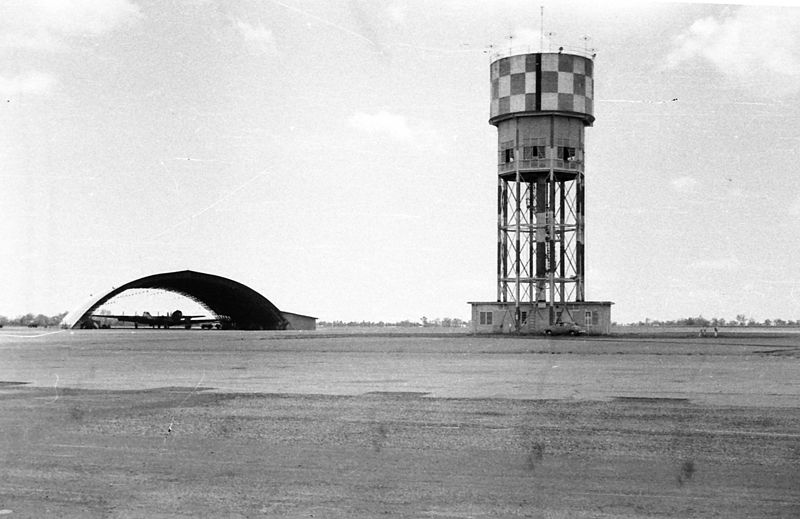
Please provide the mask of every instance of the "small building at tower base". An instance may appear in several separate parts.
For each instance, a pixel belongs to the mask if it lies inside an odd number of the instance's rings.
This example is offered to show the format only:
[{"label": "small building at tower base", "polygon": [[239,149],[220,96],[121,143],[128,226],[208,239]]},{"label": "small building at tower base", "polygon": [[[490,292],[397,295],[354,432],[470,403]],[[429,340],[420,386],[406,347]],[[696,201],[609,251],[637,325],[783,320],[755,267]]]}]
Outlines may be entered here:
[{"label": "small building at tower base", "polygon": [[551,320],[551,306],[544,303],[520,303],[520,323],[518,331],[515,324],[516,306],[515,302],[469,302],[472,308],[471,317],[471,332],[476,333],[507,334],[541,334],[554,322],[574,323],[583,328],[589,335],[606,335],[610,333],[611,327],[611,301],[583,301],[581,302],[567,302],[559,304],[554,309],[555,314]]}]

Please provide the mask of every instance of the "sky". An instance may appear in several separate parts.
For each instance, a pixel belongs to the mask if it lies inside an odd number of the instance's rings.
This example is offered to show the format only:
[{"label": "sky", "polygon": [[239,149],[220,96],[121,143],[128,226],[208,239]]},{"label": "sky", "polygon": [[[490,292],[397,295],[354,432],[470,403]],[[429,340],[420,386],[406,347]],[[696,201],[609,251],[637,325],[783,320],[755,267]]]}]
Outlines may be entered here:
[{"label": "sky", "polygon": [[595,124],[586,131],[586,299],[614,302],[611,319],[620,323],[691,316],[800,319],[800,281],[795,259],[800,249],[800,8],[688,3],[359,0],[5,0],[0,7],[0,315],[53,314],[77,308],[91,296],[147,275],[188,269],[227,277],[257,290],[282,310],[333,320],[394,320],[469,316],[469,301],[492,301],[496,293],[496,129],[488,124],[490,52],[539,40],[542,26],[546,42],[595,48]]}]

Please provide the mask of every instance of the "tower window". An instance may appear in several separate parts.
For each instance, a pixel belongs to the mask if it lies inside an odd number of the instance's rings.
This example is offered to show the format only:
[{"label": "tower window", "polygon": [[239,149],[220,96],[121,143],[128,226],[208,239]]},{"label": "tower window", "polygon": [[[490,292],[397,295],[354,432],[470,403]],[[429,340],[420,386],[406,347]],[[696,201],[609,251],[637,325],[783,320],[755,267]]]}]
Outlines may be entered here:
[{"label": "tower window", "polygon": [[576,152],[576,148],[572,147],[558,147],[558,159],[566,161],[573,161],[577,160]]},{"label": "tower window", "polygon": [[513,148],[509,148],[504,150],[503,151],[503,163],[510,163],[514,162],[514,150]]},{"label": "tower window", "polygon": [[544,146],[525,146],[523,149],[523,160],[532,160],[541,159],[545,158]]}]

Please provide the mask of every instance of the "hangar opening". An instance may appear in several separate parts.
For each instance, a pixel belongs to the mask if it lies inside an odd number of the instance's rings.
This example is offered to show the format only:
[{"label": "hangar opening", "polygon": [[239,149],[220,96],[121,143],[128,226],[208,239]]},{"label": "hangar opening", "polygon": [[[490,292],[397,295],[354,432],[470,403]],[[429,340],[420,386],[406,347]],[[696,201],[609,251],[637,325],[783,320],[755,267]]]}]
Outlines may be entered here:
[{"label": "hangar opening", "polygon": [[315,329],[315,317],[281,311],[266,298],[254,290],[238,282],[219,276],[186,270],[152,275],[135,280],[91,299],[79,308],[69,313],[62,322],[64,328],[79,328],[96,327],[95,318],[103,316],[93,314],[103,305],[123,293],[143,289],[161,290],[181,295],[193,301],[206,310],[226,329],[259,330]]}]

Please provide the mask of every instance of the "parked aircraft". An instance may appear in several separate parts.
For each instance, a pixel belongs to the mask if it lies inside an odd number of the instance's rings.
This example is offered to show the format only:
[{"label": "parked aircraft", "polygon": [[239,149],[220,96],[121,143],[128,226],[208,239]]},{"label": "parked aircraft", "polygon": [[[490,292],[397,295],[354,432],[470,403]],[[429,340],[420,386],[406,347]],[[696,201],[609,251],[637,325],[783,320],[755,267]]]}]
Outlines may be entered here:
[{"label": "parked aircraft", "polygon": [[121,322],[130,322],[134,323],[134,327],[138,328],[140,324],[143,325],[158,328],[169,328],[172,326],[182,326],[187,329],[191,328],[193,324],[202,324],[204,329],[210,328],[215,322],[218,328],[222,328],[222,323],[220,318],[207,318],[199,319],[204,315],[184,315],[179,309],[170,314],[162,316],[154,316],[147,312],[143,312],[142,316],[132,315],[111,315],[99,314],[91,316],[96,319],[115,319]]}]

